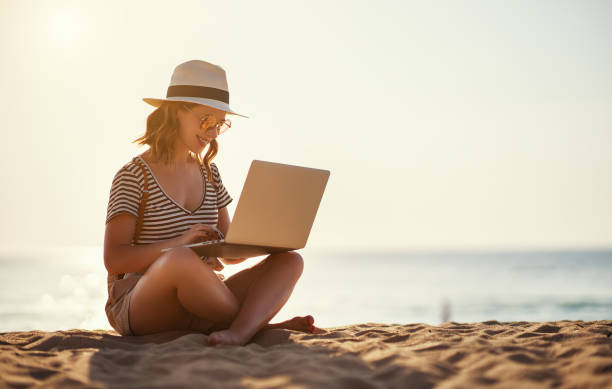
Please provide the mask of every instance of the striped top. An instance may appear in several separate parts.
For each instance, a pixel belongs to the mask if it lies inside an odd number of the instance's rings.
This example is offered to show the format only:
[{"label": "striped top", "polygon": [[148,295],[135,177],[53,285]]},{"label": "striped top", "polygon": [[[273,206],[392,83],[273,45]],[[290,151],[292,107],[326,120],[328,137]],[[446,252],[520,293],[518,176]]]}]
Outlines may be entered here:
[{"label": "striped top", "polygon": [[129,213],[137,218],[140,202],[144,187],[144,177],[141,169],[134,161],[138,159],[140,163],[144,165],[148,179],[149,196],[146,202],[140,235],[135,244],[140,245],[178,237],[188,230],[192,225],[198,223],[216,226],[218,221],[218,210],[228,205],[232,199],[223,184],[216,164],[211,163],[211,169],[214,181],[217,186],[216,190],[208,181],[205,168],[201,165],[201,171],[204,183],[204,191],[205,195],[199,207],[192,212],[177,203],[165,193],[159,184],[150,167],[139,154],[125,165],[116,173],[111,186],[107,211],[106,224],[119,213]]}]

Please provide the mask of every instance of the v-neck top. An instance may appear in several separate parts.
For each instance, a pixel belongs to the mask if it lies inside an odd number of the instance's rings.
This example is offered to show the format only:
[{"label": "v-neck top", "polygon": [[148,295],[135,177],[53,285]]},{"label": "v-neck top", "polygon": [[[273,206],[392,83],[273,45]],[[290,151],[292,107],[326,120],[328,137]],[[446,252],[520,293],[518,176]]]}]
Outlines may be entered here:
[{"label": "v-neck top", "polygon": [[204,166],[200,167],[204,184],[204,196],[199,207],[193,211],[187,210],[168,195],[160,185],[151,168],[139,154],[119,169],[113,179],[110,191],[107,210],[106,223],[116,216],[121,213],[129,213],[137,218],[139,206],[144,188],[144,178],[141,168],[135,163],[136,159],[145,166],[148,182],[149,196],[145,205],[143,221],[139,238],[134,244],[138,245],[147,244],[180,236],[194,224],[198,223],[216,226],[218,221],[218,210],[228,205],[232,199],[223,184],[216,163],[211,163],[211,170],[216,189],[208,182],[207,174]]}]

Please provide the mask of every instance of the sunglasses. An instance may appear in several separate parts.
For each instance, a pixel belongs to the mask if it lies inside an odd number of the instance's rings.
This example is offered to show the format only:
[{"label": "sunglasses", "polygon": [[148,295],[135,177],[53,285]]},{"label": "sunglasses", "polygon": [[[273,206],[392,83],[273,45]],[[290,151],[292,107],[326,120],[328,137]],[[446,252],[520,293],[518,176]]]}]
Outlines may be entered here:
[{"label": "sunglasses", "polygon": [[195,112],[188,108],[187,109],[191,112],[199,119],[200,123],[200,128],[204,128],[204,131],[208,131],[213,126],[218,136],[222,134],[231,128],[231,122],[228,118],[218,123],[215,116],[211,114],[206,114],[203,116],[198,116]]}]

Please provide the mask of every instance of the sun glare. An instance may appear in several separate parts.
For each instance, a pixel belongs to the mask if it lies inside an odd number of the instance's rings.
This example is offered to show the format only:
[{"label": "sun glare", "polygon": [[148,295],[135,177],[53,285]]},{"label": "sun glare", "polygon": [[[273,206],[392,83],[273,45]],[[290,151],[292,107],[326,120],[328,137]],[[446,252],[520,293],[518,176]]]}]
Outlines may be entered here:
[{"label": "sun glare", "polygon": [[50,16],[49,21],[49,39],[53,42],[62,47],[67,48],[73,47],[75,43],[83,32],[83,25],[82,18],[77,9],[72,9],[67,8],[55,10]]}]

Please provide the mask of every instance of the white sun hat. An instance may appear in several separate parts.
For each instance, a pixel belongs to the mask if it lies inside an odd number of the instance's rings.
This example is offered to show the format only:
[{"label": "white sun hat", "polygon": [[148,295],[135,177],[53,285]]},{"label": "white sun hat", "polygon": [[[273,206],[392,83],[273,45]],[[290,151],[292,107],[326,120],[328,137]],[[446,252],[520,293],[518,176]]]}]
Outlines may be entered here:
[{"label": "white sun hat", "polygon": [[145,102],[158,108],[163,101],[180,101],[200,104],[215,108],[224,111],[229,114],[236,115],[247,118],[247,116],[238,113],[232,110],[229,106],[229,93],[225,70],[219,66],[205,61],[197,60],[191,60],[176,66],[172,75],[165,99],[153,98],[142,98]]}]

